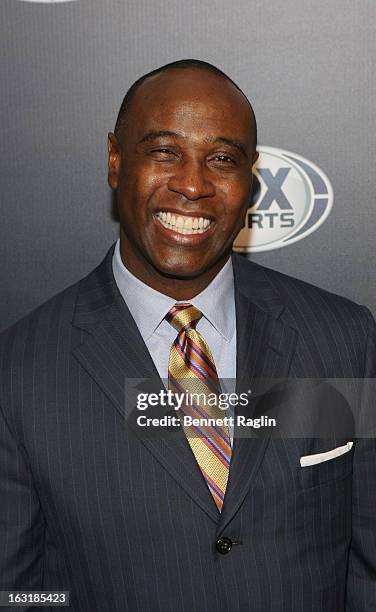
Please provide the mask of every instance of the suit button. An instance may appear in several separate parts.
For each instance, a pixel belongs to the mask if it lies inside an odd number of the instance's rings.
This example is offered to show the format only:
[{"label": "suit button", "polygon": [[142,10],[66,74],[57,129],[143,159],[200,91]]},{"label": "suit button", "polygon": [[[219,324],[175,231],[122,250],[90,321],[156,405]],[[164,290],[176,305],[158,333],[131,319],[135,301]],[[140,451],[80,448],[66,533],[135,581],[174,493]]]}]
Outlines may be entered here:
[{"label": "suit button", "polygon": [[216,542],[216,547],[217,551],[221,554],[225,554],[229,553],[232,548],[233,543],[231,539],[226,537],[220,537]]}]

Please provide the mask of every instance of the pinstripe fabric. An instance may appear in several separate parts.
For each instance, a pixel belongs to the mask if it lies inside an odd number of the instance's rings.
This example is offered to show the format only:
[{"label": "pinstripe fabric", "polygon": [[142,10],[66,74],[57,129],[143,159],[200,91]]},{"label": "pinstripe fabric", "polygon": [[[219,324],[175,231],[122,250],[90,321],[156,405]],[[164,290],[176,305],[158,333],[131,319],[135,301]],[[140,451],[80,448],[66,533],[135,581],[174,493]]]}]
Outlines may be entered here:
[{"label": "pinstripe fabric", "polygon": [[[344,442],[340,439],[235,439],[230,475],[222,512],[219,517],[185,437],[141,437],[129,424],[131,409],[125,398],[125,378],[157,377],[157,373],[111,275],[112,248],[101,265],[80,282],[57,295],[0,336],[0,589],[70,589],[74,612],[160,611],[279,612],[368,612],[376,607],[376,531],[375,527],[376,483],[375,439],[355,440],[353,450],[329,463],[300,469],[299,456],[325,451]],[[376,377],[376,326],[368,310],[354,303],[234,256],[237,321],[237,390],[257,377]],[[242,542],[226,555],[218,554],[214,541],[222,535]]]}]

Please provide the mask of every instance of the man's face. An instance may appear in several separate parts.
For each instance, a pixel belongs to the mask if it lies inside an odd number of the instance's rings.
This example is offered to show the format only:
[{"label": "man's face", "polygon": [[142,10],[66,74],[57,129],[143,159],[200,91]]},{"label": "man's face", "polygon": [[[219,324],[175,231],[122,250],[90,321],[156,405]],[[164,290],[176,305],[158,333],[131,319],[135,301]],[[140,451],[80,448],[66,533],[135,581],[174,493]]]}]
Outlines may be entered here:
[{"label": "man's face", "polygon": [[146,80],[140,87],[131,102],[126,124],[117,141],[114,135],[109,134],[109,184],[115,190],[121,225],[121,252],[123,260],[132,273],[147,282],[151,277],[198,278],[217,266],[221,267],[229,255],[233,241],[243,224],[245,212],[250,198],[252,179],[252,165],[255,160],[253,123],[249,107],[243,96],[230,82],[206,71],[185,69],[160,74]]}]

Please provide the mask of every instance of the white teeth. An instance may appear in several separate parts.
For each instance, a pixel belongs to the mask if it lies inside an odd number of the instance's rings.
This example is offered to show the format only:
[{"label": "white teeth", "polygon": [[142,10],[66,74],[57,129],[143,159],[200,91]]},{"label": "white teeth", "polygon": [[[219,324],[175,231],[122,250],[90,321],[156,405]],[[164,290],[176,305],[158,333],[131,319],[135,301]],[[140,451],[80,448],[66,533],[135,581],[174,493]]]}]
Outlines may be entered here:
[{"label": "white teeth", "polygon": [[168,212],[161,211],[155,214],[161,224],[165,227],[183,235],[192,234],[190,235],[204,233],[211,223],[210,219],[185,216],[176,216]]}]

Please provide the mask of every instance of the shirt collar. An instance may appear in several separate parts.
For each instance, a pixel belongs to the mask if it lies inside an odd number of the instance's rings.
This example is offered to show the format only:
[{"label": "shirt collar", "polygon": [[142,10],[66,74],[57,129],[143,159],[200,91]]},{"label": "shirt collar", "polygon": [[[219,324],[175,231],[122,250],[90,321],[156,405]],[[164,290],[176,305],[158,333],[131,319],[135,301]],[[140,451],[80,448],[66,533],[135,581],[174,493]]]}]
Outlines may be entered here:
[{"label": "shirt collar", "polygon": [[[124,266],[120,253],[120,239],[117,239],[112,262],[113,272],[117,286],[133,317],[144,340],[148,340],[163,320],[170,309],[177,301],[155,290],[138,279]],[[235,316],[234,283],[232,260],[230,258],[206,288],[200,294],[188,301],[201,311],[204,316],[223,337],[229,343],[235,331]]]}]

